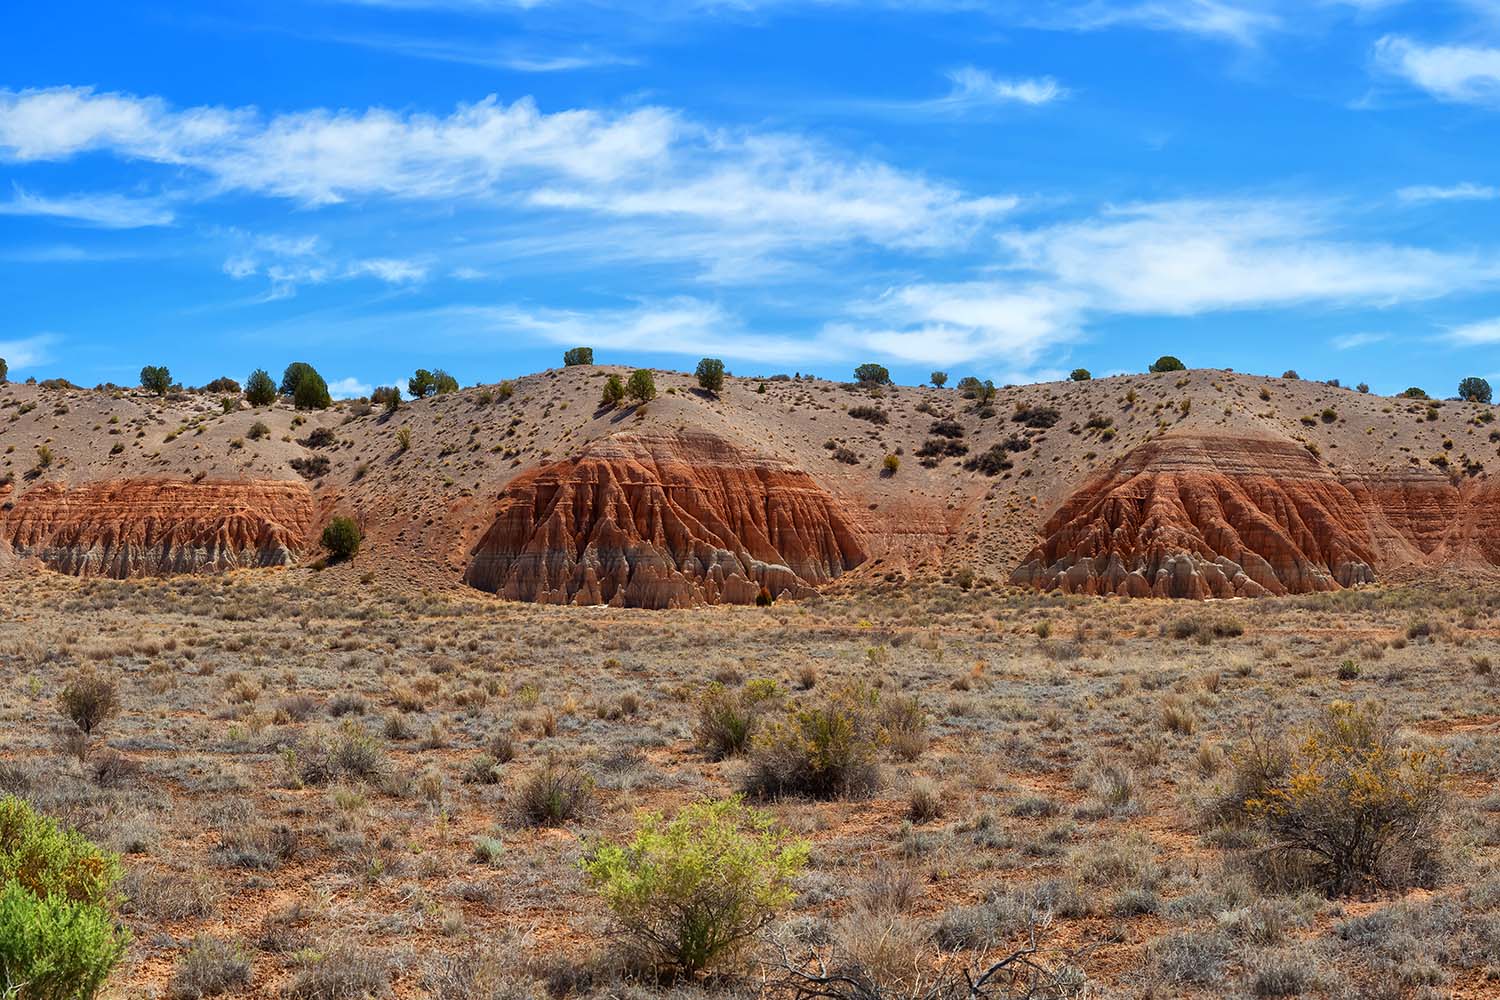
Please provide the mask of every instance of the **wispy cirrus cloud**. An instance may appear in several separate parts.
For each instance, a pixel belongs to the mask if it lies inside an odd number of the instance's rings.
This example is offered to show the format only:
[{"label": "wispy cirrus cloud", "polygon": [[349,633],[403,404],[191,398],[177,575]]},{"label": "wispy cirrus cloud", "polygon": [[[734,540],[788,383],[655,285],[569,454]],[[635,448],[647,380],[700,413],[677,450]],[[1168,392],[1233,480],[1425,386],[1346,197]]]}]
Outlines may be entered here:
[{"label": "wispy cirrus cloud", "polygon": [[1478,321],[1450,328],[1446,332],[1446,338],[1460,345],[1485,345],[1500,344],[1500,318]]},{"label": "wispy cirrus cloud", "polygon": [[300,286],[370,277],[392,286],[417,285],[427,279],[430,268],[424,261],[386,257],[350,257],[333,253],[318,235],[248,234],[232,229],[227,236],[242,247],[225,259],[222,268],[224,274],[238,281],[258,277],[264,278],[269,286],[263,300],[270,301],[293,297]]},{"label": "wispy cirrus cloud", "polygon": [[1405,187],[1397,191],[1397,197],[1402,201],[1416,203],[1458,201],[1493,200],[1500,197],[1500,188],[1466,182],[1447,186],[1433,185],[1421,185]]},{"label": "wispy cirrus cloud", "polygon": [[91,150],[206,175],[215,190],[287,199],[312,208],[372,198],[438,201],[472,200],[503,208],[650,220],[686,232],[712,233],[740,240],[752,234],[767,248],[857,243],[908,249],[956,245],[1016,205],[1014,196],[970,196],[949,185],[871,159],[851,156],[799,135],[706,128],[662,107],[613,112],[578,110],[543,113],[530,98],[505,104],[492,97],[459,107],[449,115],[316,109],[265,117],[253,109],[171,108],[159,99],[97,93],[84,87],[55,89],[0,92],[0,161],[64,160]]},{"label": "wispy cirrus cloud", "polygon": [[1017,104],[1035,106],[1048,104],[1068,96],[1069,90],[1051,76],[1032,78],[1003,78],[973,66],[964,66],[946,73],[952,87],[949,94],[924,104],[935,109],[965,110],[980,107],[991,107]]},{"label": "wispy cirrus cloud", "polygon": [[46,217],[98,228],[123,229],[170,226],[174,221],[174,212],[162,200],[133,198],[112,193],[95,193],[49,196],[35,194],[14,184],[11,200],[0,202],[0,215]]},{"label": "wispy cirrus cloud", "polygon": [[14,372],[34,368],[50,362],[54,355],[53,349],[62,339],[55,333],[42,333],[23,338],[0,340],[0,357],[6,361],[9,371]]},{"label": "wispy cirrus cloud", "polygon": [[1383,342],[1389,339],[1387,334],[1381,333],[1362,332],[1337,336],[1331,342],[1334,348],[1341,351],[1353,350]]},{"label": "wispy cirrus cloud", "polygon": [[1377,66],[1389,74],[1398,77],[1435,98],[1446,102],[1491,105],[1500,103],[1500,48],[1464,45],[1425,45],[1402,36],[1390,35],[1382,38],[1375,44],[1374,55]]}]

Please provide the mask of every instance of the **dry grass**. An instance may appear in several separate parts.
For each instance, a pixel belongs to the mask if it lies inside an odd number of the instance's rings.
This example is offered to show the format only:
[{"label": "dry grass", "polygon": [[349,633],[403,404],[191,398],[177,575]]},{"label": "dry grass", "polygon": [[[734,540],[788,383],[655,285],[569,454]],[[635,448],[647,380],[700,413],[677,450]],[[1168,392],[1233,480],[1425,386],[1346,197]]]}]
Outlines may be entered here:
[{"label": "dry grass", "polygon": [[[1391,589],[1237,604],[1232,616],[1169,604],[1026,596],[985,587],[892,585],[801,604],[659,613],[518,606],[455,591],[400,591],[301,572],[115,583],[32,575],[1,580],[7,617],[0,625],[1,722],[0,789],[17,793],[126,854],[125,917],[137,941],[115,984],[119,995],[170,995],[224,983],[231,995],[602,996],[654,990],[613,957],[610,932],[576,867],[588,843],[625,837],[640,809],[665,810],[744,787],[756,754],[725,754],[701,731],[703,700],[715,680],[741,706],[768,680],[776,689],[755,728],[866,690],[858,780],[818,799],[784,788],[764,805],[814,848],[795,903],[775,932],[795,950],[845,948],[848,960],[898,986],[916,967],[969,965],[1022,943],[1031,924],[1050,920],[1044,947],[1074,956],[1101,996],[1492,996],[1500,925],[1500,688],[1486,665],[1500,652],[1500,593],[1480,587]],[[1443,752],[1451,770],[1436,887],[1411,893],[1373,888],[1336,900],[1266,881],[1252,832],[1208,819],[1242,769],[1232,765],[1249,732],[1301,728],[1337,699],[1382,702],[1402,744]],[[119,708],[78,756],[56,741],[61,692],[88,666],[115,686]],[[757,981],[753,954],[719,988],[749,993]]]}]

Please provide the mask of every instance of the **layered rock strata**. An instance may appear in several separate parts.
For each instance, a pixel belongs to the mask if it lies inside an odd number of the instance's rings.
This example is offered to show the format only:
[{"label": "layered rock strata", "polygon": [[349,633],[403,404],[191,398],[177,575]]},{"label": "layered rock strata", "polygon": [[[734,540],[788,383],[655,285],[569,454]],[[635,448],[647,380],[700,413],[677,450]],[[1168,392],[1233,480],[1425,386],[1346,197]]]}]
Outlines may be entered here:
[{"label": "layered rock strata", "polygon": [[1042,530],[1042,540],[1013,575],[1013,582],[1072,593],[1187,598],[1254,596],[1330,590],[1373,581],[1380,554],[1369,508],[1370,492],[1357,493],[1321,464],[1302,445],[1286,440],[1199,436],[1163,437],[1137,448],[1113,466],[1090,479],[1049,518]]},{"label": "layered rock strata", "polygon": [[465,582],[514,600],[666,609],[703,603],[750,603],[764,588],[773,595],[804,596],[865,560],[865,548],[844,505],[797,467],[737,448],[717,435],[687,431],[624,432],[592,443],[580,455],[520,475],[500,493],[491,524],[471,550]]},{"label": "layered rock strata", "polygon": [[45,482],[6,502],[0,513],[0,536],[19,557],[35,557],[52,569],[71,574],[120,578],[290,564],[309,537],[317,517],[312,494],[304,483],[284,481],[191,481],[151,479],[124,479],[67,486]]}]

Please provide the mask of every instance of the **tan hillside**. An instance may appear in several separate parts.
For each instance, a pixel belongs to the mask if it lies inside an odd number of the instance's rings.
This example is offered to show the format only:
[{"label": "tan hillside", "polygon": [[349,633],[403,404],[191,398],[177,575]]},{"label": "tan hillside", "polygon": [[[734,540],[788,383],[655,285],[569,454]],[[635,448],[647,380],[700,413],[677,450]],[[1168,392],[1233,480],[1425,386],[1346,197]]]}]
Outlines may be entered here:
[{"label": "tan hillside", "polygon": [[1483,568],[1500,559],[1484,464],[1496,454],[1489,405],[1379,397],[1315,383],[1205,370],[1001,388],[986,412],[952,388],[860,387],[813,379],[730,378],[718,397],[700,391],[690,374],[656,372],[658,398],[644,407],[598,407],[607,365],[548,371],[516,380],[509,397],[493,385],[403,404],[393,416],[354,401],[323,411],[222,406],[219,395],[180,394],[172,397],[19,384],[0,386],[0,530],[13,564],[32,558],[63,572],[117,575],[314,562],[321,525],[338,512],[356,517],[366,537],[359,559],[335,572],[391,574],[430,586],[469,583],[521,599],[658,606],[754,598],[763,585],[778,594],[877,580],[933,577],[967,568],[982,578],[1073,590],[1196,597],[1313,591],[1418,571]]}]

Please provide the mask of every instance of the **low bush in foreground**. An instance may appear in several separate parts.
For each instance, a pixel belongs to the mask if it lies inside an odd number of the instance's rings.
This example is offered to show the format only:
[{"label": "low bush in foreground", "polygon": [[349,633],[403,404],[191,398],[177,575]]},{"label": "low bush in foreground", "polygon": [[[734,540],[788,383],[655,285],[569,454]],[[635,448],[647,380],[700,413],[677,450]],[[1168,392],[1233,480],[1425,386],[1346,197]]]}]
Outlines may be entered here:
[{"label": "low bush in foreground", "polygon": [[713,682],[698,700],[698,720],[695,730],[695,738],[701,750],[712,760],[721,760],[746,751],[759,719],[779,702],[780,694],[774,681],[754,679],[737,691],[730,690],[721,683]]},{"label": "low bush in foreground", "polygon": [[819,704],[790,710],[783,718],[763,726],[753,737],[750,755],[750,769],[745,781],[746,791],[760,796],[799,795],[820,798],[869,794],[879,783],[878,754],[887,737],[879,715],[878,694],[864,687],[852,686],[837,690]]},{"label": "low bush in foreground", "polygon": [[0,996],[22,1000],[92,1000],[125,953],[129,935],[115,923],[112,912],[117,900],[115,887],[122,874],[117,858],[103,851],[76,832],[63,830],[19,798],[0,797]]},{"label": "low bush in foreground", "polygon": [[791,883],[808,861],[808,844],[792,839],[764,812],[744,806],[738,798],[689,805],[668,823],[659,813],[645,816],[630,844],[602,846],[582,863],[583,870],[644,960],[667,976],[692,975],[731,955],[795,899]]},{"label": "low bush in foreground", "polygon": [[1378,706],[1336,702],[1293,743],[1277,738],[1253,742],[1236,754],[1232,788],[1217,810],[1218,818],[1253,825],[1267,842],[1254,856],[1262,875],[1280,883],[1313,885],[1331,895],[1346,895],[1375,888],[1392,889],[1431,884],[1436,877],[1440,826],[1445,800],[1446,759],[1440,752],[1398,745],[1394,728],[1383,719]]}]

